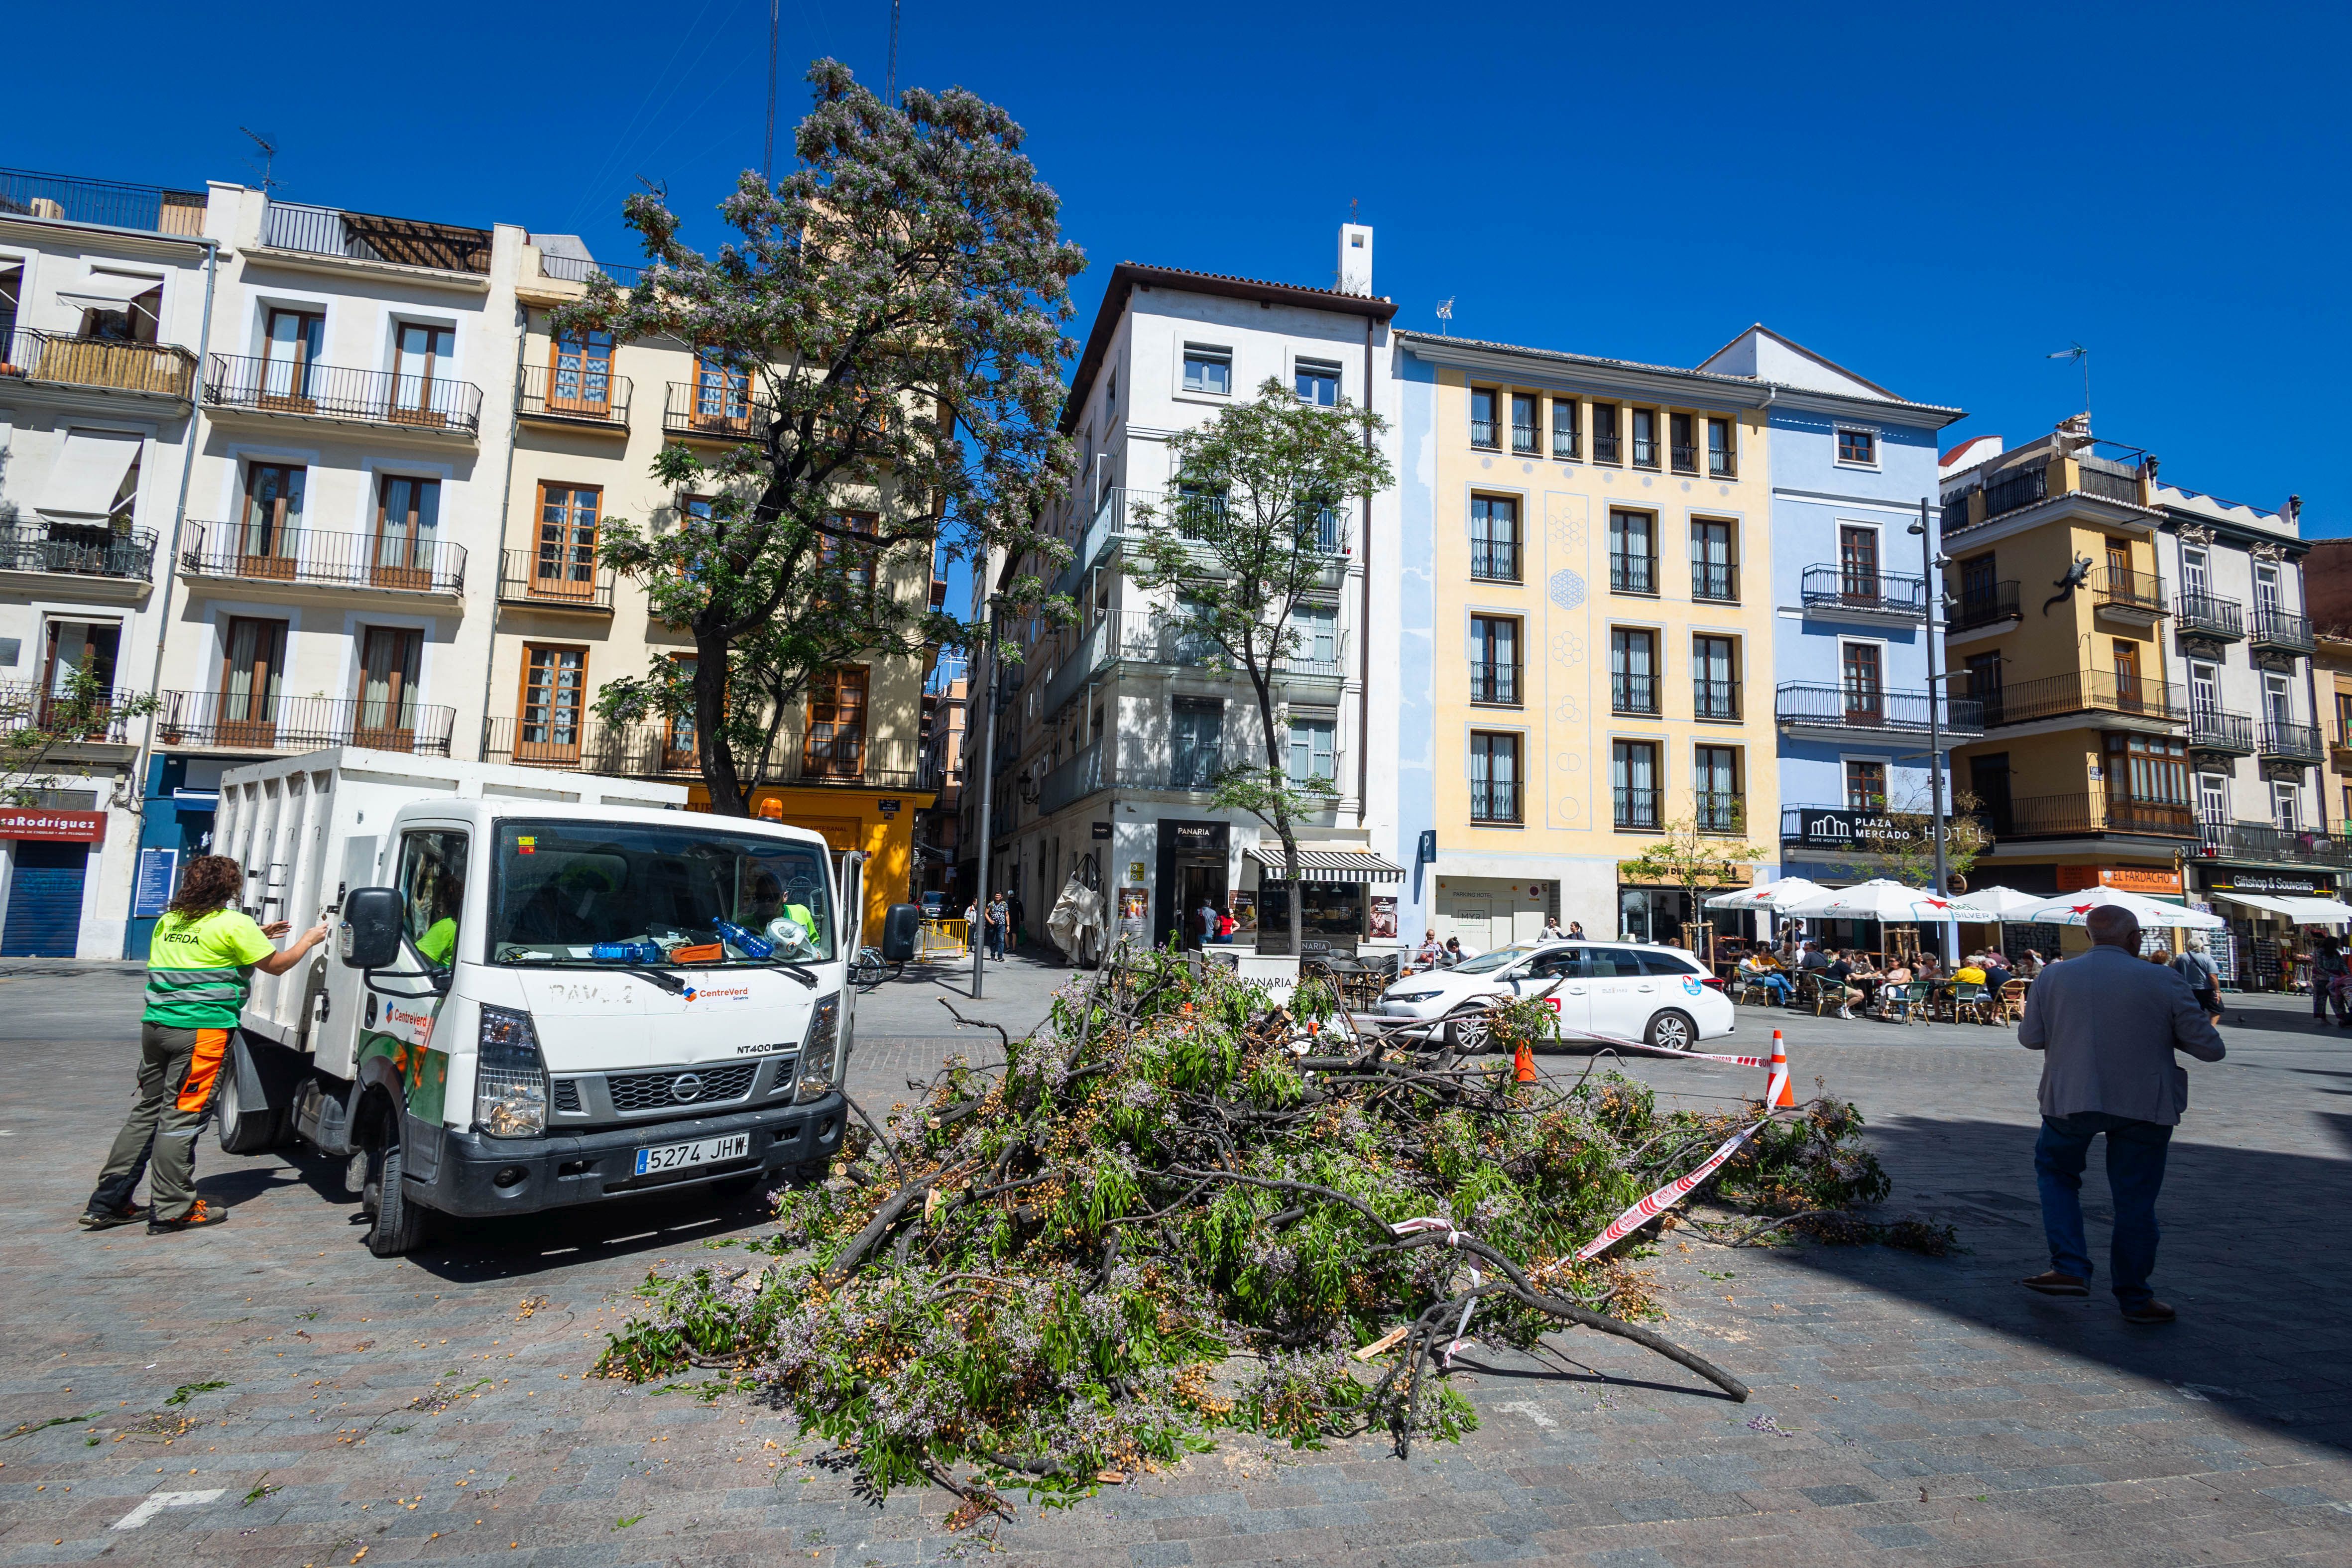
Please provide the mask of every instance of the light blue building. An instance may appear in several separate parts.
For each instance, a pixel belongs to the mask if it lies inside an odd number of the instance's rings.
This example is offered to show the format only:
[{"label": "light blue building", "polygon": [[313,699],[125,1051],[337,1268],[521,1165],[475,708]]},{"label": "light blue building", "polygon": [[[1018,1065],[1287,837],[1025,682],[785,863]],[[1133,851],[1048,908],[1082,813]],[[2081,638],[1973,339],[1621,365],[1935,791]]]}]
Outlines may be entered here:
[{"label": "light blue building", "polygon": [[[1718,351],[1700,370],[1752,378],[1773,388],[1768,409],[1775,698],[1780,808],[1777,872],[1839,886],[1882,873],[1876,851],[1893,827],[1885,815],[1929,809],[1929,584],[1919,526],[1933,554],[1935,510],[1922,505],[1938,495],[1937,432],[1965,416],[1960,410],[1911,402],[1758,324]],[[1937,718],[1943,751],[1981,734],[1972,703],[1947,703]]]}]

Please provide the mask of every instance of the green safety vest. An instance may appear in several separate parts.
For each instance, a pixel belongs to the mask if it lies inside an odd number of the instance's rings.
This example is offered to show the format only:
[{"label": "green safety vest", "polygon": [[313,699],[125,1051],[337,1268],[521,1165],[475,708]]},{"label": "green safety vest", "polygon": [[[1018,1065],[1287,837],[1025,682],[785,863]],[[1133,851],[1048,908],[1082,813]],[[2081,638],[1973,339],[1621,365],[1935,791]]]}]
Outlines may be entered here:
[{"label": "green safety vest", "polygon": [[252,920],[240,911],[225,909],[190,919],[167,912],[152,931],[142,1020],[175,1028],[236,1028],[249,991],[249,967],[278,951]]}]

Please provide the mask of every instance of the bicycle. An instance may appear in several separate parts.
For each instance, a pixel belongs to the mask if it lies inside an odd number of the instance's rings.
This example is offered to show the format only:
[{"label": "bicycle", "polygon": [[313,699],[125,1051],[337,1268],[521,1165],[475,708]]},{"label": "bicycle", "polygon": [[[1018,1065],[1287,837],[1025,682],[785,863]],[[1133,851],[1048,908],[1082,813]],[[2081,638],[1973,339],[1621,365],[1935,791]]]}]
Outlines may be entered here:
[{"label": "bicycle", "polygon": [[886,981],[902,977],[907,965],[903,960],[894,963],[886,963],[878,947],[869,945],[861,948],[848,966],[847,974],[849,981],[862,990],[871,990]]}]

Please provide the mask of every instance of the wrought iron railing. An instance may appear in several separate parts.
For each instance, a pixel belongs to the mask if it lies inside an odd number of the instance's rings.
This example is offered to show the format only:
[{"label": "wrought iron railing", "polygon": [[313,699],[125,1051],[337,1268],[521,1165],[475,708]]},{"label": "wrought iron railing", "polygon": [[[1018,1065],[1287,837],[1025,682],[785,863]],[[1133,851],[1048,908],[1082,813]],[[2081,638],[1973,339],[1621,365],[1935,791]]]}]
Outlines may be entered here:
[{"label": "wrought iron railing", "polygon": [[626,430],[633,384],[629,377],[611,374],[608,366],[553,367],[546,365],[524,365],[518,384],[517,412],[525,417]]},{"label": "wrought iron railing", "polygon": [[152,529],[115,530],[105,524],[70,524],[27,519],[20,515],[16,521],[0,525],[0,570],[63,574],[142,580],[150,580],[158,534]]},{"label": "wrought iron railing", "polygon": [[[485,720],[481,751],[485,761],[621,776],[645,777],[697,773],[700,763],[690,723],[614,723],[591,715],[572,715],[529,722],[518,717]],[[813,756],[796,738],[782,737],[767,760],[738,754],[737,775],[749,783],[912,790],[933,788],[921,748],[913,741],[853,735],[837,738],[827,749]]]},{"label": "wrought iron railing", "polygon": [[2252,754],[2255,746],[2253,721],[2250,715],[2231,711],[2214,706],[2191,705],[2189,716],[2189,743],[2191,749],[2234,754]]},{"label": "wrought iron railing", "polygon": [[1671,469],[1676,473],[1697,474],[1697,449],[1695,444],[1675,443],[1671,446]]},{"label": "wrought iron railing", "polygon": [[2090,584],[2096,605],[2105,607],[2159,616],[2168,613],[2160,579],[2153,574],[2101,566],[2091,573]]},{"label": "wrought iron railing", "polygon": [[165,691],[155,720],[157,738],[164,745],[263,751],[303,751],[344,744],[447,757],[457,710],[451,707],[366,699],[343,699],[213,691]]},{"label": "wrought iron railing", "polygon": [[1636,435],[1632,437],[1632,465],[1636,468],[1655,468],[1660,465],[1660,444],[1655,437]]},{"label": "wrought iron railing", "polygon": [[1541,447],[1541,428],[1539,425],[1514,423],[1512,426],[1512,448],[1515,455],[1535,456],[1539,454]]},{"label": "wrought iron railing", "polygon": [[1738,721],[1741,715],[1741,683],[1735,680],[1694,678],[1695,716],[1699,719],[1719,721]]},{"label": "wrought iron railing", "polygon": [[1552,429],[1552,458],[1560,460],[1574,460],[1578,458],[1580,447],[1579,437],[1580,433],[1576,418],[1572,415],[1565,420],[1555,418]]},{"label": "wrought iron railing", "polygon": [[1736,459],[1733,452],[1728,448],[1710,447],[1708,454],[1708,469],[1710,477],[1719,479],[1736,478]]},{"label": "wrought iron railing", "polygon": [[1984,487],[1987,520],[2031,506],[2048,499],[2049,493],[2047,468],[2036,463],[2032,466],[2011,470]]},{"label": "wrought iron railing", "polygon": [[1471,542],[1471,575],[1477,580],[1517,581],[1520,574],[1518,542],[1515,539],[1474,539]]},{"label": "wrought iron railing", "polygon": [[1745,831],[1745,797],[1738,792],[1696,791],[1694,796],[1695,819],[1698,830],[1705,833],[1737,834]]},{"label": "wrought iron railing", "polygon": [[1471,819],[1477,822],[1516,823],[1522,820],[1522,787],[1518,780],[1474,779],[1470,783]]},{"label": "wrought iron railing", "polygon": [[2175,625],[2179,635],[2234,640],[2244,637],[2243,609],[2241,602],[2197,590],[2183,590],[2174,596]]},{"label": "wrought iron railing", "polygon": [[195,236],[203,234],[207,193],[16,170],[0,170],[0,214],[36,217],[173,235]]},{"label": "wrought iron railing", "polygon": [[1621,437],[1614,433],[1596,432],[1592,441],[1594,461],[1605,464],[1618,464],[1621,460]]},{"label": "wrought iron railing", "polygon": [[1651,594],[1657,592],[1656,557],[1647,554],[1638,554],[1612,551],[1610,557],[1611,588],[1615,592]]},{"label": "wrought iron railing", "polygon": [[2324,759],[2324,748],[2320,732],[2316,726],[2265,721],[2262,725],[2258,754],[2263,757],[2316,764]]},{"label": "wrought iron railing", "polygon": [[1654,787],[1615,786],[1612,790],[1612,826],[1618,829],[1640,831],[1655,831],[1661,826],[1661,791]]},{"label": "wrought iron railing", "polygon": [[718,440],[765,440],[771,431],[772,410],[753,399],[749,384],[706,382],[684,383],[667,383],[663,427],[666,433]]},{"label": "wrought iron railing", "polygon": [[369,534],[317,531],[300,527],[225,524],[190,521],[182,539],[181,563],[184,572],[203,576],[449,595],[462,594],[467,559],[466,547],[454,542],[404,534]]},{"label": "wrought iron railing", "polygon": [[1738,597],[1738,570],[1735,564],[1695,561],[1692,564],[1694,599],[1737,603]]},{"label": "wrought iron railing", "polygon": [[[1927,732],[1931,721],[1931,694],[1923,690],[1903,690],[1821,683],[1788,682],[1776,688],[1775,718],[1781,724],[1885,731]],[[1975,699],[1946,697],[1934,722],[1944,736],[1965,736],[1981,732],[1985,721],[1982,706]]]},{"label": "wrought iron railing", "polygon": [[1656,715],[1660,711],[1657,681],[1654,675],[1616,671],[1612,674],[1612,710],[1616,713],[1638,715]]},{"label": "wrought iron railing", "polygon": [[1470,420],[1470,443],[1474,447],[1494,449],[1499,447],[1499,422],[1493,419],[1474,418]]},{"label": "wrought iron railing", "polygon": [[2005,685],[2000,690],[1983,694],[1985,721],[1990,725],[2006,725],[2078,713],[2105,713],[2178,724],[2186,721],[2187,709],[2181,687],[2149,677],[2094,669],[2074,671]]},{"label": "wrought iron railing", "polygon": [[2352,839],[2301,828],[2289,828],[2268,823],[2237,822],[2208,817],[2200,823],[2200,857],[2287,864],[2352,867]]},{"label": "wrought iron railing", "polygon": [[2021,618],[2019,582],[2005,581],[1975,587],[1964,586],[1946,625],[1947,631],[1959,632]]},{"label": "wrought iron railing", "polygon": [[615,576],[612,569],[563,558],[561,553],[525,549],[502,552],[499,597],[506,603],[572,609],[609,610],[613,607]]},{"label": "wrought iron railing", "polygon": [[[31,681],[0,681],[0,730],[11,732],[37,730],[51,732],[63,742],[128,744],[129,709],[137,701],[137,694],[121,689],[109,692],[84,706],[73,699],[46,692]],[[75,734],[61,733],[61,725],[77,719],[89,721],[87,727]]]},{"label": "wrought iron railing", "polygon": [[0,376],[42,383],[185,399],[192,397],[197,360],[190,351],[174,345],[123,342],[33,329],[17,329],[0,346]]},{"label": "wrought iron railing", "polygon": [[213,354],[208,363],[204,398],[209,406],[348,420],[478,435],[482,392],[471,383],[401,374],[246,356]]},{"label": "wrought iron railing", "polygon": [[619,288],[632,288],[639,281],[644,269],[641,266],[597,261],[590,258],[551,255],[542,250],[541,254],[541,275],[551,279],[583,283],[599,275],[611,279]]},{"label": "wrought iron railing", "polygon": [[1517,706],[1521,704],[1521,666],[1516,663],[1475,661],[1470,664],[1470,700],[1474,703],[1491,705]]},{"label": "wrought iron railing", "polygon": [[1996,840],[2007,841],[2120,834],[2195,839],[2200,831],[2196,815],[2188,805],[2113,799],[2101,790],[2021,798],[1993,805],[1979,814]]},{"label": "wrought iron railing", "polygon": [[1801,598],[1806,607],[1846,609],[1881,615],[1924,618],[1927,612],[1927,585],[1923,577],[1885,573],[1839,564],[1817,564],[1806,567],[1801,581]]},{"label": "wrought iron railing", "polygon": [[264,247],[479,275],[488,272],[493,247],[490,233],[451,226],[357,214],[323,206],[271,200],[265,216],[261,242]]},{"label": "wrought iron railing", "polygon": [[2257,646],[2286,649],[2305,654],[2312,652],[2315,647],[2311,623],[2306,616],[2277,608],[2258,605],[2253,612],[2251,643]]}]

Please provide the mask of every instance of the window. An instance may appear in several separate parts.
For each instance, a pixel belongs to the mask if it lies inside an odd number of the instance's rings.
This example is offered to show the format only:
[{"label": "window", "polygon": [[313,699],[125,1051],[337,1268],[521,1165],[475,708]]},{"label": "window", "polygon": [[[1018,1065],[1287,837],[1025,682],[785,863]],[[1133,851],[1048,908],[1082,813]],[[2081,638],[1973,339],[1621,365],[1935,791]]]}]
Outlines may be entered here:
[{"label": "window", "polygon": [[1541,448],[1541,417],[1539,398],[1532,394],[1514,393],[1511,398],[1512,427],[1512,449],[1515,455],[1539,456]]},{"label": "window", "polygon": [[1172,703],[1171,787],[1181,789],[1213,788],[1221,767],[1223,702],[1217,700],[1177,699]]},{"label": "window", "polygon": [[[39,689],[45,699],[37,723],[47,728],[60,717],[49,704],[54,700],[71,700],[74,671],[85,671],[99,689],[98,706],[110,708],[122,632],[119,624],[52,620],[47,622],[43,679]],[[108,722],[100,720],[88,739],[103,739]],[[24,724],[29,720],[20,717],[17,721]]]},{"label": "window", "polygon": [[1631,411],[1632,464],[1637,468],[1656,468],[1661,465],[1658,447],[1657,416],[1655,410],[1637,408]]},{"label": "window", "polygon": [[577,760],[582,742],[587,649],[527,643],[524,647],[523,681],[519,701],[516,762]]},{"label": "window", "polygon": [[247,468],[245,515],[238,542],[239,559],[236,568],[240,575],[290,579],[294,574],[307,471],[303,467],[256,462]]},{"label": "window", "polygon": [[1473,387],[1470,392],[1470,442],[1475,447],[1496,448],[1499,444],[1496,406],[1497,395],[1494,389]]},{"label": "window", "polygon": [[1727,520],[1694,519],[1691,527],[1692,597],[1722,602],[1737,602],[1738,595],[1734,523]]},{"label": "window", "polygon": [[2291,690],[2287,677],[2268,673],[2264,678],[2264,717],[2266,723],[2275,729],[2290,726],[2294,723]]},{"label": "window", "polygon": [[379,480],[375,526],[368,580],[375,586],[419,590],[432,587],[434,569],[437,563],[438,480],[384,475]]},{"label": "window", "polygon": [[1744,830],[1744,811],[1738,778],[1738,750],[1735,747],[1703,745],[1694,749],[1695,821],[1700,832],[1737,833]]},{"label": "window", "polygon": [[1182,389],[1188,393],[1222,396],[1231,395],[1232,351],[1223,347],[1189,342],[1184,345],[1182,363]]},{"label": "window", "polygon": [[1522,700],[1519,689],[1518,620],[1513,616],[1473,616],[1470,624],[1470,700],[1475,703],[1517,706]]},{"label": "window", "polygon": [[1471,818],[1474,822],[1515,823],[1523,820],[1520,784],[1520,737],[1515,733],[1473,732],[1470,738],[1470,765]]},{"label": "window", "polygon": [[2274,781],[2272,787],[2274,824],[2280,830],[2289,833],[2298,832],[2300,828],[2299,790],[2294,784]]},{"label": "window", "polygon": [[2185,743],[2178,738],[2110,733],[2106,738],[2105,785],[2110,797],[2138,803],[2187,808],[2190,802]]},{"label": "window", "polygon": [[1996,836],[2009,832],[2012,826],[2011,778],[2009,753],[1984,753],[1968,760],[1972,790],[1982,804],[1984,813]]},{"label": "window", "polygon": [[1878,550],[1878,531],[1866,526],[1841,525],[1839,531],[1840,593],[1848,605],[1876,605],[1882,598]]},{"label": "window", "polygon": [[160,279],[93,268],[82,291],[61,292],[60,299],[68,303],[100,302],[83,304],[78,331],[79,337],[104,342],[151,343],[156,342],[162,302],[162,282]]},{"label": "window", "polygon": [[1554,398],[1552,402],[1552,456],[1555,459],[1574,460],[1580,457],[1580,422],[1578,404],[1574,399]]},{"label": "window", "polygon": [[2210,591],[2210,575],[2209,558],[2205,551],[2184,548],[2181,552],[2182,580],[2181,585],[2185,596],[2202,597]]},{"label": "window", "polygon": [[1698,471],[1694,415],[1676,413],[1669,416],[1670,462],[1674,472],[1695,474]]},{"label": "window", "polygon": [[1659,710],[1656,675],[1656,638],[1654,631],[1614,627],[1611,634],[1612,685],[1612,712],[1654,716]]},{"label": "window", "polygon": [[1471,504],[1471,575],[1476,579],[1515,581],[1519,579],[1518,504],[1515,498],[1474,496]]},{"label": "window", "polygon": [[1706,422],[1708,471],[1711,477],[1727,479],[1736,475],[1736,450],[1733,421],[1727,418],[1709,417]]},{"label": "window", "polygon": [[1611,589],[1615,592],[1650,595],[1657,592],[1654,517],[1649,513],[1612,510],[1610,515]]},{"label": "window", "polygon": [[22,263],[13,259],[0,258],[0,341],[13,336],[19,310],[24,272]]},{"label": "window", "polygon": [[1612,744],[1612,777],[1614,826],[1620,830],[1655,831],[1660,826],[1660,787],[1657,748],[1654,742],[1618,741]]},{"label": "window", "polygon": [[1339,401],[1341,368],[1338,363],[1317,360],[1299,359],[1295,365],[1295,392],[1302,402],[1319,407],[1335,407]]},{"label": "window", "polygon": [[2192,729],[2200,732],[2222,729],[2217,667],[2210,663],[2191,660],[2189,664],[2189,685]]},{"label": "window", "polygon": [[1738,721],[1740,710],[1736,639],[1730,637],[1701,635],[1693,638],[1694,714],[1701,720]]},{"label": "window", "polygon": [[602,416],[609,407],[611,396],[613,340],[610,332],[602,330],[555,338],[551,346],[551,371],[547,401],[550,411],[566,411]]},{"label": "window", "polygon": [[440,423],[446,412],[445,405],[455,388],[446,380],[454,350],[454,329],[426,324],[404,322],[396,324],[391,417],[404,423]]},{"label": "window", "polygon": [[[849,592],[863,598],[874,590],[874,547],[827,533],[820,539],[820,555],[823,564],[839,573]],[[857,511],[829,513],[827,521],[858,538],[873,538],[878,531],[880,520],[878,513]]]},{"label": "window", "polygon": [[2137,711],[2147,697],[2141,679],[2140,650],[2137,642],[2116,638],[2111,644],[2116,702],[2119,711]]},{"label": "window", "polygon": [[1844,763],[1845,804],[1849,810],[1859,812],[1884,810],[1887,804],[1887,767],[1884,762],[1850,760]]},{"label": "window", "polygon": [[1286,661],[1293,668],[1310,666],[1336,673],[1339,658],[1337,606],[1305,605],[1294,609],[1291,626],[1297,634],[1296,646]]},{"label": "window", "polygon": [[749,370],[735,363],[723,349],[706,347],[697,351],[691,423],[698,428],[726,433],[747,433],[751,425],[751,378]]},{"label": "window", "polygon": [[1113,369],[1105,373],[1104,418],[1107,432],[1112,421],[1116,411],[1118,397],[1118,373]]},{"label": "window", "polygon": [[[696,771],[698,748],[695,714],[690,708],[686,711],[670,713],[666,721],[663,770],[667,772],[689,772]],[[675,678],[689,704],[692,700],[693,683],[698,664],[698,656],[692,654],[673,654],[671,661]]]},{"label": "window", "polygon": [[811,681],[803,752],[804,775],[821,779],[856,779],[863,777],[868,672],[865,667],[839,667],[822,672]]},{"label": "window", "polygon": [[413,750],[416,700],[423,632],[413,628],[364,627],[362,636],[362,689],[354,743],[397,751]]},{"label": "window", "polygon": [[1836,460],[1842,464],[1873,467],[1878,465],[1875,432],[1867,429],[1838,427],[1836,431]]},{"label": "window", "polygon": [[2274,565],[2258,563],[2253,566],[2254,601],[2258,615],[2275,614],[2282,609],[2279,572]]},{"label": "window", "polygon": [[596,574],[596,535],[601,505],[601,488],[544,481],[540,486],[540,523],[529,593],[535,596],[582,599],[593,598]]},{"label": "window", "polygon": [[1597,403],[1591,405],[1592,429],[1592,461],[1615,465],[1621,462],[1618,417],[1619,412],[1617,405]]},{"label": "window", "polygon": [[1967,559],[1959,563],[1960,603],[1953,624],[1957,629],[1965,629],[1988,623],[1996,617],[1998,607],[1997,562],[1994,553],[1985,553]]},{"label": "window", "polygon": [[2001,722],[2002,657],[1998,652],[1969,656],[1966,664],[1966,697],[1980,705],[1982,721],[1989,724]]},{"label": "window", "polygon": [[1288,741],[1288,777],[1294,784],[1303,784],[1315,780],[1330,781],[1336,776],[1334,757],[1336,721],[1325,718],[1294,717],[1290,721]]},{"label": "window", "polygon": [[227,624],[220,692],[218,742],[224,744],[273,745],[282,679],[288,622],[234,616]]},{"label": "window", "polygon": [[[2352,746],[2352,692],[2338,691],[2336,698],[2337,715],[2337,731],[2335,739],[2336,744]],[[2347,821],[2352,823],[2352,816],[2347,816]]]},{"label": "window", "polygon": [[2197,777],[2198,810],[2200,822],[2212,826],[2224,826],[2231,819],[2228,799],[2230,777],[2225,773],[2200,773]]},{"label": "window", "polygon": [[1845,723],[1875,727],[1885,722],[1885,700],[1882,647],[1874,643],[1847,642],[1841,644],[1841,676]]},{"label": "window", "polygon": [[405,935],[421,957],[437,968],[448,968],[455,961],[458,922],[462,914],[468,854],[468,837],[458,829],[408,832],[403,836],[397,885],[404,896]]},{"label": "window", "polygon": [[263,352],[261,405],[289,407],[299,412],[307,411],[312,394],[313,371],[323,344],[323,314],[271,309],[267,317]]}]

